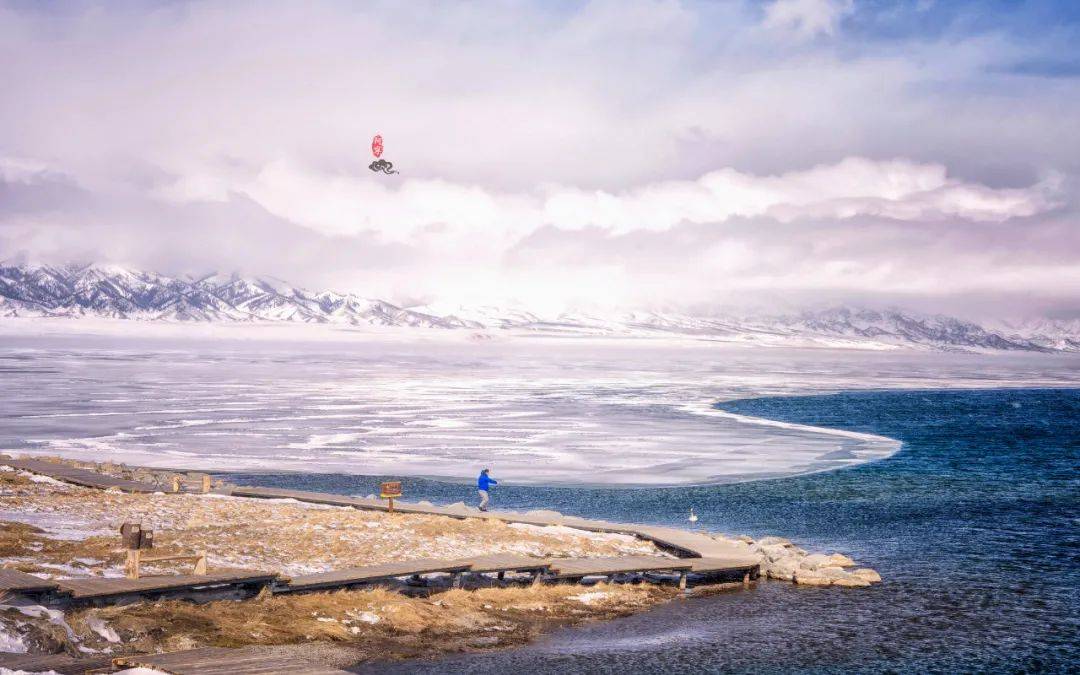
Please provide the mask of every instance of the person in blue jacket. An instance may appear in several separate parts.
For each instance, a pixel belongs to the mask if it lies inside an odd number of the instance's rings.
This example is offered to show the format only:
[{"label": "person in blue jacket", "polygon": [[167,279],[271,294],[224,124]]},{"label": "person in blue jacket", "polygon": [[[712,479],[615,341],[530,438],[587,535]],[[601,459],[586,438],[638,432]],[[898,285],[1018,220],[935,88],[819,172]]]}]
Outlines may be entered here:
[{"label": "person in blue jacket", "polygon": [[489,502],[489,492],[490,486],[499,484],[499,482],[489,476],[489,469],[484,468],[481,472],[478,478],[477,484],[480,500],[479,509],[482,511],[487,511],[487,506]]}]

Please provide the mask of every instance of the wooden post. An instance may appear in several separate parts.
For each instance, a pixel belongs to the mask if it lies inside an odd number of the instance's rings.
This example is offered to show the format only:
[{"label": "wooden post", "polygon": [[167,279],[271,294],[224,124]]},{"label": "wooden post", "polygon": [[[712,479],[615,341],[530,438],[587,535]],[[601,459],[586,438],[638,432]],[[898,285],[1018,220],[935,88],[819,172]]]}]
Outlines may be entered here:
[{"label": "wooden post", "polygon": [[685,590],[687,586],[687,570],[680,570],[679,574],[678,585],[679,590]]},{"label": "wooden post", "polygon": [[139,579],[139,572],[141,551],[138,549],[130,549],[126,551],[125,576],[130,579]]},{"label": "wooden post", "polygon": [[748,588],[750,584],[750,572],[748,571],[744,574],[742,582],[744,587],[744,588]]}]

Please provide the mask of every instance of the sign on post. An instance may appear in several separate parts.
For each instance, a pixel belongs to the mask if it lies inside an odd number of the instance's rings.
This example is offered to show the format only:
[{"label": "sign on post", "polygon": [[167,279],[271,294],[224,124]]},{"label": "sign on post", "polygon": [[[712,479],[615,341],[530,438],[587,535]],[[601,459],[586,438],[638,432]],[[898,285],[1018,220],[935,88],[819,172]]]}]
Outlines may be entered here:
[{"label": "sign on post", "polygon": [[381,483],[381,490],[380,497],[389,501],[389,506],[388,511],[392,513],[394,510],[394,499],[402,497],[402,483],[399,481],[390,481]]}]

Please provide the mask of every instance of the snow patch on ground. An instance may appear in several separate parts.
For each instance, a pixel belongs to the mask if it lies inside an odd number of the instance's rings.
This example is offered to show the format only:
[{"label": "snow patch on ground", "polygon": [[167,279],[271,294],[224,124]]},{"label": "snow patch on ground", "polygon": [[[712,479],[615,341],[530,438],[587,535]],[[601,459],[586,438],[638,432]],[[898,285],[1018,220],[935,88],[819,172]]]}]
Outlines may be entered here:
[{"label": "snow patch on ground", "polygon": [[591,605],[612,595],[610,592],[602,591],[592,591],[570,596],[568,597],[583,604]]}]

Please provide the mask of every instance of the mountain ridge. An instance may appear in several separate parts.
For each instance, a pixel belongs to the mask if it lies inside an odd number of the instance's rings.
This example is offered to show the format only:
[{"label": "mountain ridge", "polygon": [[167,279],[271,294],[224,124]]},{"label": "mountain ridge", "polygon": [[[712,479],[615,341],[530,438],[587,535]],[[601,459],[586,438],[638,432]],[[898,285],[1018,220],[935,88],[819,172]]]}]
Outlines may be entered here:
[{"label": "mountain ridge", "polygon": [[383,300],[327,290],[310,291],[269,276],[245,277],[234,273],[176,277],[114,265],[54,265],[0,262],[0,317],[89,317],[178,322],[278,322],[495,331],[511,330],[558,335],[634,336],[681,336],[731,342],[841,347],[1064,352],[1080,352],[1080,321],[1039,320],[1026,323],[1001,322],[986,326],[944,315],[925,315],[897,309],[862,309],[843,306],[784,314],[743,316],[700,316],[674,312],[633,311],[607,315],[567,312],[548,317],[526,310],[490,306],[460,307],[433,306],[403,307]]}]

